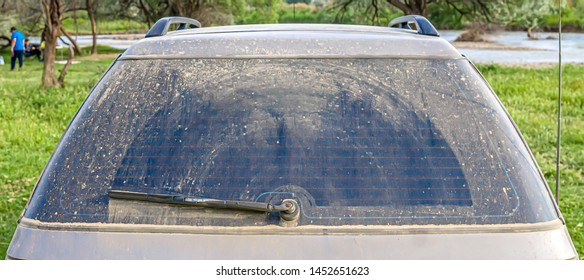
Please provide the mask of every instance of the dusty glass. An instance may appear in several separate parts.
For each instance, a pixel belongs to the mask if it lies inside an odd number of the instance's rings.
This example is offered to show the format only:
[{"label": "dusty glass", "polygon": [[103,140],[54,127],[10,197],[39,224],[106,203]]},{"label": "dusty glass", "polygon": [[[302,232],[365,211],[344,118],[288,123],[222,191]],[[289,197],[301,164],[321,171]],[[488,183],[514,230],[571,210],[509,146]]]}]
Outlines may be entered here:
[{"label": "dusty glass", "polygon": [[162,59],[118,61],[92,92],[65,133],[39,183],[25,216],[45,222],[88,222],[198,225],[265,225],[279,222],[276,214],[210,209],[111,199],[107,190],[120,190],[162,194],[179,194],[197,197],[277,203],[286,198],[296,198],[301,206],[300,225],[506,224],[551,221],[557,217],[544,182],[522,140],[496,98],[466,60],[342,59]]}]

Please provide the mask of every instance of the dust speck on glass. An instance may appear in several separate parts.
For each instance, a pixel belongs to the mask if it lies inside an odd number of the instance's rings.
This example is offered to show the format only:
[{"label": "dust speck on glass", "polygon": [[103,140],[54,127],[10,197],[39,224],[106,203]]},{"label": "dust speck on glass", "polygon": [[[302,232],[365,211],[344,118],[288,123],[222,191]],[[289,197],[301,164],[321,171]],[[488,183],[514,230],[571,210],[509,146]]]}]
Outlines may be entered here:
[{"label": "dust speck on glass", "polygon": [[[484,84],[475,82],[481,77],[463,60],[337,59],[177,59],[173,60],[119,60],[88,98],[57,149],[36,190],[43,197],[31,203],[25,216],[47,222],[94,222],[203,225],[263,225],[277,223],[277,217],[271,214],[249,213],[234,215],[232,210],[203,209],[110,199],[107,190],[120,190],[162,194],[176,194],[210,198],[278,203],[285,198],[296,198],[302,207],[299,225],[376,225],[530,223],[553,220],[557,217],[545,186],[526,148],[494,96]],[[51,211],[39,211],[48,206]]]}]

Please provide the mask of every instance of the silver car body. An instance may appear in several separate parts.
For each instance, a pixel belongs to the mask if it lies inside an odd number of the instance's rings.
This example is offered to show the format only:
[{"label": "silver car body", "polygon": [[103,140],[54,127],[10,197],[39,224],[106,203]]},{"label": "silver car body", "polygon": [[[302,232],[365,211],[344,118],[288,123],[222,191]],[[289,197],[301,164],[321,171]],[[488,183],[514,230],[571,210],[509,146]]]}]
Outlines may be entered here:
[{"label": "silver car body", "polygon": [[[542,222],[526,222],[502,224],[474,224],[470,223],[450,224],[373,224],[369,225],[349,224],[283,226],[276,224],[254,226],[236,225],[193,225],[157,223],[112,223],[114,207],[110,205],[108,222],[64,222],[27,216],[28,208],[21,219],[7,253],[8,259],[577,259],[578,257],[558,208],[554,203],[548,190],[541,187],[534,192],[540,192],[555,217]],[[337,58],[426,60],[449,61],[474,67],[448,42],[438,37],[420,35],[413,32],[381,27],[334,25],[265,25],[214,27],[171,32],[163,36],[144,39],[131,47],[113,63],[131,61],[159,61],[209,59],[332,59]],[[545,182],[531,154],[525,151],[524,156],[538,175],[544,187]],[[34,201],[42,192],[37,187],[30,200]],[[174,210],[169,207],[159,211],[168,215]],[[412,79],[423,79],[414,75]]]}]

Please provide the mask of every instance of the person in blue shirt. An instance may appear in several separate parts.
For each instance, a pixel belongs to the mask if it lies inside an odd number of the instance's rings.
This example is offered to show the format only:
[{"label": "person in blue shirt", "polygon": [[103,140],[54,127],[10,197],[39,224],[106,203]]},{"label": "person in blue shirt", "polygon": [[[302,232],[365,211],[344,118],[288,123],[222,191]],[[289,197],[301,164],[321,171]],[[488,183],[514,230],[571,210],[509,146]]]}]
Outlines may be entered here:
[{"label": "person in blue shirt", "polygon": [[20,32],[14,27],[12,27],[11,30],[12,35],[11,40],[11,71],[14,71],[16,59],[18,59],[19,63],[19,69],[21,69],[23,65],[24,47],[24,39],[25,39],[24,35]]}]

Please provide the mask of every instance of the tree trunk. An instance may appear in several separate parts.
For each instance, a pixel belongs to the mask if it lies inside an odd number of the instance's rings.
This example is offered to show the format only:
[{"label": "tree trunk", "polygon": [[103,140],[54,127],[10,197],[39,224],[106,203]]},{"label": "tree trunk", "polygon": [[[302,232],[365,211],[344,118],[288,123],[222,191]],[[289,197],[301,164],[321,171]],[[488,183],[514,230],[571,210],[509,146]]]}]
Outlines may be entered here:
[{"label": "tree trunk", "polygon": [[61,0],[41,0],[41,4],[43,9],[43,13],[45,18],[45,32],[44,30],[45,43],[44,64],[42,78],[42,87],[54,87],[59,85],[58,81],[56,78],[54,65],[57,42],[58,35],[61,28]]},{"label": "tree trunk", "polygon": [[69,69],[71,65],[73,60],[74,54],[73,48],[70,45],[68,48],[68,57],[67,62],[64,67],[58,79],[58,82],[61,86],[64,85],[64,80],[68,70]]},{"label": "tree trunk", "polygon": [[86,3],[87,13],[90,20],[92,32],[92,45],[91,54],[96,56],[97,52],[97,46],[96,48],[97,42],[97,33],[96,20],[95,13],[97,9],[96,8],[97,1],[86,0]]},{"label": "tree trunk", "polygon": [[56,44],[56,40],[52,39],[51,36],[47,36],[45,43],[45,49],[43,57],[44,61],[42,79],[42,85],[45,87],[53,87],[58,85],[58,82],[55,76],[55,70],[54,65],[56,49],[55,48]]},{"label": "tree trunk", "polygon": [[539,39],[535,33],[533,28],[529,27],[527,31],[527,36],[529,40],[537,40]]},{"label": "tree trunk", "polygon": [[73,46],[75,51],[75,54],[80,55],[81,55],[81,50],[77,43],[76,42],[68,32],[61,26],[60,29],[62,34],[66,36]]}]

